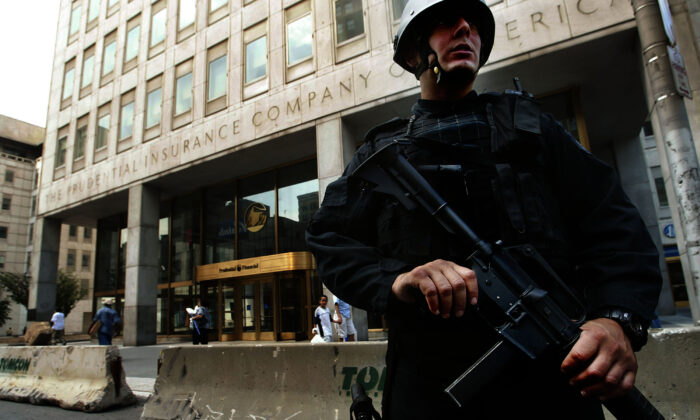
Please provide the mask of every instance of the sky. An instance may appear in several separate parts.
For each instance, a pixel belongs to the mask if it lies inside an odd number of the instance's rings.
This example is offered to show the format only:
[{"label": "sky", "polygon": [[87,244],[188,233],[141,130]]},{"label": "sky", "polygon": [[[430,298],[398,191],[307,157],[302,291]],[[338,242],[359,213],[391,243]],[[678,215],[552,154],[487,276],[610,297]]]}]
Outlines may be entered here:
[{"label": "sky", "polygon": [[46,120],[56,33],[60,0],[0,0],[0,114],[43,127],[46,127]]}]

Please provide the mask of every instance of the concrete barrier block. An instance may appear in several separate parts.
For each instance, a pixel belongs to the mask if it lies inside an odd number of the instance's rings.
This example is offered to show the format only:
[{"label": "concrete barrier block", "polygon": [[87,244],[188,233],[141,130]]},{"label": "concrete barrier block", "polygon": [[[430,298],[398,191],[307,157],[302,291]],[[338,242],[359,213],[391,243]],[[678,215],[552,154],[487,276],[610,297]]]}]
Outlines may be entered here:
[{"label": "concrete barrier block", "polygon": [[637,386],[667,419],[700,419],[700,327],[669,328],[650,331],[648,343],[638,354],[639,371],[637,377]]},{"label": "concrete barrier block", "polygon": [[0,399],[36,404],[57,405],[65,409],[78,410],[92,412],[101,411],[113,406],[121,406],[135,403],[136,399],[127,384],[117,346],[57,346],[55,347],[10,347],[0,348]]},{"label": "concrete barrier block", "polygon": [[51,344],[52,334],[53,332],[49,322],[34,322],[29,325],[25,334],[24,340],[27,345],[33,346],[46,345]]},{"label": "concrete barrier block", "polygon": [[281,343],[230,347],[221,346],[169,348],[161,351],[159,372],[154,389],[154,394],[145,405],[141,419],[250,418],[260,420],[347,418],[351,402],[350,387],[357,379],[362,383],[379,411],[386,373],[385,362],[386,343],[319,344],[297,343]]}]

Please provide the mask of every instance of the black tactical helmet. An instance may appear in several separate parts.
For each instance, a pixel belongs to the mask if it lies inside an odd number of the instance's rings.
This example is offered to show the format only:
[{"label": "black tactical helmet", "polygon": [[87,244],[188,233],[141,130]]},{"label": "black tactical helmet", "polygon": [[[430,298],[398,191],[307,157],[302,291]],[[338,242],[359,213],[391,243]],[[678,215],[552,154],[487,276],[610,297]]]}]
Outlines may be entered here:
[{"label": "black tactical helmet", "polygon": [[[402,14],[398,31],[394,41],[394,53],[393,60],[403,68],[415,74],[417,69],[410,66],[405,60],[404,55],[410,46],[421,48],[414,44],[418,41],[417,37],[428,35],[419,33],[421,23],[425,23],[427,18],[440,8],[447,8],[454,13],[463,12],[463,16],[468,17],[470,22],[477,27],[481,39],[480,66],[484,65],[488,58],[494,44],[495,24],[493,14],[483,0],[409,0]],[[423,42],[428,42],[425,38]]]}]

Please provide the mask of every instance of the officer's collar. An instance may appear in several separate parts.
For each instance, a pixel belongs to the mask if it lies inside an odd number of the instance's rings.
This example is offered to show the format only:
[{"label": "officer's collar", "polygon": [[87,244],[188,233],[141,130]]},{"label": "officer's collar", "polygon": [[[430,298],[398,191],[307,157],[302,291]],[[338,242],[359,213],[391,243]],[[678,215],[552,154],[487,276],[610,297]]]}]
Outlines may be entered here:
[{"label": "officer's collar", "polygon": [[462,98],[456,101],[446,101],[419,99],[413,106],[412,109],[413,114],[419,117],[425,115],[436,115],[438,116],[452,114],[459,112],[473,112],[478,110],[479,103],[476,91],[472,90]]}]

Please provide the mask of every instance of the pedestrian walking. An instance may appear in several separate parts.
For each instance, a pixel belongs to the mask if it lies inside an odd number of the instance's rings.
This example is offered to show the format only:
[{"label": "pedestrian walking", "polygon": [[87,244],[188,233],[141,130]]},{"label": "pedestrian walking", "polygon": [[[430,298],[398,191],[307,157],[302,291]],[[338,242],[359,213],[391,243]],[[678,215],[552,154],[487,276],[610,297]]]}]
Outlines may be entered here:
[{"label": "pedestrian walking", "polygon": [[98,341],[100,345],[111,345],[115,330],[115,325],[121,322],[121,320],[117,312],[112,307],[114,300],[113,298],[102,298],[103,306],[96,314],[93,320],[93,323],[99,322],[100,323],[97,335],[98,335]]},{"label": "pedestrian walking", "polygon": [[338,318],[339,323],[337,324],[337,328],[339,341],[356,341],[356,331],[352,317],[351,306],[338,297],[335,297],[335,312]]},{"label": "pedestrian walking", "polygon": [[53,333],[52,336],[52,343],[55,345],[59,343],[66,345],[65,334],[65,314],[57,310],[52,316],[50,320],[51,325]]},{"label": "pedestrian walking", "polygon": [[199,298],[197,300],[197,305],[194,310],[194,315],[190,318],[190,322],[192,325],[192,335],[193,345],[201,344],[208,345],[208,334],[211,327],[211,317],[206,300]]}]

